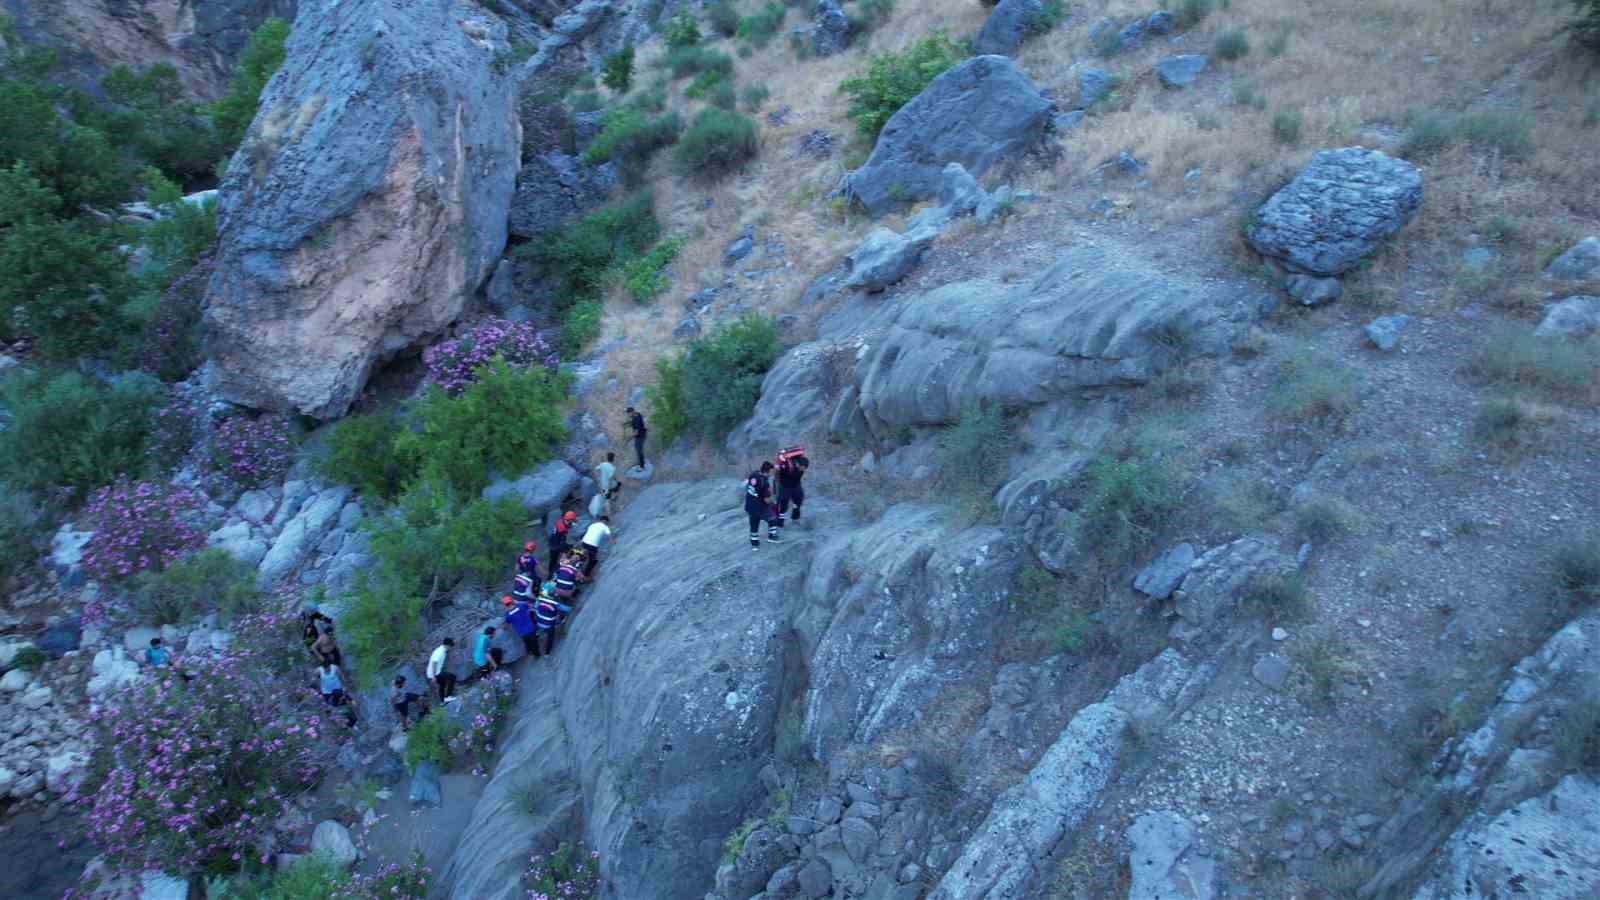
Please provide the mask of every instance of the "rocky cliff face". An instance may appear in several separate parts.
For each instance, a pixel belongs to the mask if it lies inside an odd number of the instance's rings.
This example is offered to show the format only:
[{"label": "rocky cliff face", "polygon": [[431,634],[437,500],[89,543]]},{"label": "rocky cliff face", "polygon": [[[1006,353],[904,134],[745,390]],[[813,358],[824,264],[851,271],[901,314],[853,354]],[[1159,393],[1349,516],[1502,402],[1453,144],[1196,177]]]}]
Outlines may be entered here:
[{"label": "rocky cliff face", "polygon": [[303,4],[288,43],[287,61],[265,90],[257,119],[232,163],[221,193],[219,262],[207,296],[206,339],[218,391],[233,402],[329,418],[346,411],[378,362],[441,330],[459,315],[468,296],[487,278],[505,245],[508,210],[518,170],[520,133],[514,85],[495,71],[493,58],[508,47],[504,23],[473,2],[411,4],[394,0],[348,0],[339,4]]},{"label": "rocky cliff face", "polygon": [[62,64],[58,69],[75,87],[97,94],[99,78],[118,65],[144,67],[160,61],[174,64],[188,93],[196,99],[214,99],[224,91],[235,59],[255,27],[268,17],[294,18],[298,0],[58,0],[49,3],[30,0],[4,0],[3,10],[14,18],[20,38],[28,43],[56,48]]}]

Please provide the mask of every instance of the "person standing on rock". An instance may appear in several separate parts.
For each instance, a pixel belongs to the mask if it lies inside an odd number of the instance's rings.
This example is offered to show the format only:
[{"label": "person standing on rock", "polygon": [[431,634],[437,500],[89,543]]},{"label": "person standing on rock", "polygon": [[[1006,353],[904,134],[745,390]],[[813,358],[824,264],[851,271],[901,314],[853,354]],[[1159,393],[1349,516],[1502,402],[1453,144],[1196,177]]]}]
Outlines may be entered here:
[{"label": "person standing on rock", "polygon": [[333,625],[333,620],[321,612],[318,604],[314,601],[307,601],[304,605],[300,614],[302,639],[308,650],[314,653],[313,646],[320,636],[318,622],[326,623],[329,627]]},{"label": "person standing on rock", "polygon": [[644,451],[644,445],[647,434],[646,424],[643,416],[631,406],[627,406],[626,411],[629,417],[629,426],[631,430],[637,458],[637,467],[641,470],[645,468],[646,462]]},{"label": "person standing on rock", "polygon": [[560,603],[548,595],[541,595],[534,609],[534,613],[538,630],[538,636],[535,641],[535,647],[548,636],[545,653],[552,654],[556,640],[556,630],[559,626],[572,611],[570,606]]},{"label": "person standing on rock", "polygon": [[352,728],[356,725],[356,715],[343,686],[339,667],[332,662],[324,661],[319,668],[319,689],[325,703],[331,708],[344,708],[347,725]]},{"label": "person standing on rock", "polygon": [[535,583],[543,581],[543,574],[539,566],[536,554],[537,546],[534,541],[525,542],[523,553],[518,558],[516,564],[516,574],[525,576]]},{"label": "person standing on rock", "polygon": [[426,669],[426,677],[435,688],[442,704],[454,700],[453,693],[457,677],[448,670],[449,656],[456,642],[447,636],[433,651],[429,658]]},{"label": "person standing on rock", "polygon": [[504,619],[520,637],[527,653],[534,657],[540,657],[540,653],[537,638],[537,627],[534,621],[531,607],[527,602],[519,600],[507,595],[502,598],[502,603],[506,610]]},{"label": "person standing on rock", "polygon": [[780,523],[784,520],[790,505],[793,505],[793,521],[801,521],[801,507],[805,497],[802,480],[809,467],[809,460],[800,448],[793,448],[779,453],[779,462],[777,466],[777,507]]},{"label": "person standing on rock", "polygon": [[473,651],[473,661],[476,667],[476,675],[480,678],[485,677],[501,668],[503,657],[503,652],[500,648],[491,646],[497,629],[493,626],[486,626],[476,639]]},{"label": "person standing on rock", "polygon": [[598,561],[599,549],[609,541],[612,534],[609,524],[609,517],[602,515],[588,526],[581,541],[581,546],[587,555],[583,573],[586,579],[591,578]]},{"label": "person standing on rock", "polygon": [[[409,715],[411,703],[420,703],[421,697],[416,693],[407,690],[407,679],[403,676],[396,676],[389,690],[389,700],[398,717],[403,731],[409,728]],[[425,707],[419,711],[417,718],[420,719],[426,712]]]},{"label": "person standing on rock", "polygon": [[616,480],[615,453],[608,451],[605,456],[605,460],[595,467],[598,489],[600,494],[606,495],[609,499],[619,485]]},{"label": "person standing on rock", "polygon": [[750,530],[749,536],[751,548],[758,549],[761,522],[767,522],[767,541],[775,543],[780,541],[782,522],[772,506],[771,474],[775,465],[770,461],[763,461],[759,469],[751,473],[744,486],[745,504]]},{"label": "person standing on rock", "polygon": [[549,531],[548,537],[549,547],[549,568],[553,574],[559,564],[562,553],[569,547],[569,530],[574,527],[578,517],[576,512],[568,511],[556,518]]},{"label": "person standing on rock", "polygon": [[335,627],[333,622],[329,621],[318,638],[312,645],[312,649],[317,655],[320,663],[330,663],[337,666],[342,665],[342,655],[335,639]]}]

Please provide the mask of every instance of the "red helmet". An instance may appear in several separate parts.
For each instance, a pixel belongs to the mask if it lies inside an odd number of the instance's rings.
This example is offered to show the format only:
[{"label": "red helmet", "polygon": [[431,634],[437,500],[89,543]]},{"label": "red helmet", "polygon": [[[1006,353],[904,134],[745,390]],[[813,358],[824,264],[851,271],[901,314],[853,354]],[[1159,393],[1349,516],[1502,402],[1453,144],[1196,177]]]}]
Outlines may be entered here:
[{"label": "red helmet", "polygon": [[512,596],[508,595],[504,595],[502,599],[502,604],[505,606],[512,606],[515,602]]},{"label": "red helmet", "polygon": [[564,520],[569,521],[576,521],[578,517],[575,511],[568,511],[563,516]]},{"label": "red helmet", "polygon": [[536,543],[532,541],[528,541],[524,546],[525,551],[531,552],[536,550]]}]

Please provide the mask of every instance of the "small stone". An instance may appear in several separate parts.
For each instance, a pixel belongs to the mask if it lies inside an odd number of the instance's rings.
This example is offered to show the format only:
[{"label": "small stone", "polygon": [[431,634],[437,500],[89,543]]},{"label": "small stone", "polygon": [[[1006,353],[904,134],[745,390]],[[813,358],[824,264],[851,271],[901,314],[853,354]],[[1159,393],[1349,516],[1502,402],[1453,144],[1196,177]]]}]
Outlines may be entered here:
[{"label": "small stone", "polygon": [[1282,829],[1280,837],[1284,844],[1292,846],[1297,845],[1303,841],[1306,833],[1306,826],[1300,822],[1291,822]]},{"label": "small stone", "polygon": [[1275,655],[1265,655],[1258,660],[1252,668],[1252,674],[1258,682],[1274,690],[1281,689],[1287,680],[1290,670],[1289,664],[1282,658]]},{"label": "small stone", "polygon": [[1365,327],[1365,334],[1376,348],[1385,352],[1391,351],[1397,347],[1402,333],[1410,322],[1409,316],[1403,315],[1382,316],[1375,319]]},{"label": "small stone", "polygon": [[1284,287],[1289,296],[1306,307],[1314,307],[1337,300],[1342,294],[1342,282],[1336,277],[1320,277],[1302,274],[1292,274],[1285,279]]},{"label": "small stone", "polygon": [[1356,621],[1359,626],[1363,628],[1367,628],[1371,626],[1372,623],[1370,619],[1360,618],[1356,620]]},{"label": "small stone", "polygon": [[1272,629],[1271,636],[1274,641],[1280,642],[1285,640],[1289,637],[1289,633],[1284,629],[1280,627],[1276,627]]}]

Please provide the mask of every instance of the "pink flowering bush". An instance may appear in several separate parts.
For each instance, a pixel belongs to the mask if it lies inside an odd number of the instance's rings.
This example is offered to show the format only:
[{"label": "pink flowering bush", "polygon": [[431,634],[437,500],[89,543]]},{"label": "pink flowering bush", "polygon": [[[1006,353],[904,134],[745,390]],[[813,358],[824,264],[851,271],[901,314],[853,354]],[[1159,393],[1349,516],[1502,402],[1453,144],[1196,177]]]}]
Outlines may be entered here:
[{"label": "pink flowering bush", "polygon": [[529,323],[518,323],[498,318],[486,318],[460,337],[442,341],[425,350],[423,356],[428,382],[438,385],[453,397],[477,379],[476,372],[498,355],[514,366],[526,366],[538,364],[554,369],[560,361],[558,355],[539,330]]},{"label": "pink flowering bush", "polygon": [[205,466],[206,481],[221,488],[234,487],[248,490],[265,484],[282,480],[294,461],[295,431],[293,423],[284,415],[264,415],[259,417],[233,416],[223,420],[214,427],[209,443],[210,454]]},{"label": "pink flowering bush", "polygon": [[82,564],[89,577],[103,580],[128,577],[142,571],[162,568],[181,557],[204,546],[206,535],[199,522],[206,500],[200,493],[189,489],[151,481],[132,481],[124,478],[95,492],[84,509],[80,527],[95,533],[83,551]]},{"label": "pink flowering bush", "polygon": [[448,745],[451,754],[456,760],[472,754],[485,760],[493,753],[497,730],[514,700],[515,683],[509,672],[501,671],[485,677],[476,688],[468,692],[462,702],[466,706],[453,714],[458,717],[465,717],[465,725],[450,736]]},{"label": "pink flowering bush", "polygon": [[599,895],[601,884],[599,873],[599,852],[586,850],[581,843],[576,845],[563,842],[555,852],[546,854],[536,853],[531,857],[529,868],[523,873],[527,900],[592,900]]},{"label": "pink flowering bush", "polygon": [[157,471],[164,472],[179,466],[193,448],[197,438],[198,426],[202,412],[200,404],[172,390],[166,402],[151,412],[149,435],[146,441],[146,453]]},{"label": "pink flowering bush", "polygon": [[98,746],[88,775],[74,800],[86,808],[89,833],[115,875],[151,870],[222,873],[269,861],[273,824],[297,794],[313,788],[334,748],[322,735],[332,724],[304,675],[295,622],[292,616],[250,616],[239,620],[236,639],[224,653],[176,656],[173,668],[141,680],[93,707],[88,721]]},{"label": "pink flowering bush", "polygon": [[423,900],[427,897],[433,871],[424,864],[420,853],[415,851],[405,863],[386,862],[377,872],[370,874],[354,874],[346,888],[339,895],[365,900]]}]

